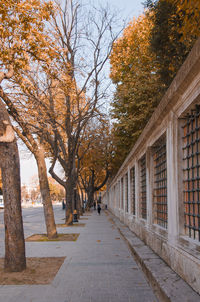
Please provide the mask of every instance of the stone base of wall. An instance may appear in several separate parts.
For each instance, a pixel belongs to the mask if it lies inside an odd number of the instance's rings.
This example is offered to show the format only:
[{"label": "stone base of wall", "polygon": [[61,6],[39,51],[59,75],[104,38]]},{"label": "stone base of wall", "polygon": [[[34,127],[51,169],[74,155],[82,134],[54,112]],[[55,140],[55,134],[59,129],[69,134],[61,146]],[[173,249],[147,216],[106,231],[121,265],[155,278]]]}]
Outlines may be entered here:
[{"label": "stone base of wall", "polygon": [[120,221],[126,224],[129,228],[132,231],[147,245],[167,263],[173,270],[191,286],[194,290],[200,294],[200,258],[188,252],[184,250],[182,242],[180,246],[179,241],[173,242],[173,245],[169,243],[165,232],[161,230],[160,234],[155,232],[151,227],[146,225],[144,221],[137,221],[133,216],[129,215],[125,215],[121,213],[116,211],[112,211],[114,215],[118,217]]}]

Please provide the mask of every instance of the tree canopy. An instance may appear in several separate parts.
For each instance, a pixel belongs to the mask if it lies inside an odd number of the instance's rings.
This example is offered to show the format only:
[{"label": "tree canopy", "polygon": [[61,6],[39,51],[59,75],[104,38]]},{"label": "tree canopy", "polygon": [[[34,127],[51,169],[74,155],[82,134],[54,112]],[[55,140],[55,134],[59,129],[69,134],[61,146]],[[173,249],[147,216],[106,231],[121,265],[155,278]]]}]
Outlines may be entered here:
[{"label": "tree canopy", "polygon": [[182,1],[174,0],[169,0],[167,1],[172,1],[172,3],[176,3],[177,7],[177,12],[183,20],[181,31],[183,36],[183,39],[190,40],[196,39],[196,38],[200,36],[200,1],[196,0],[180,0]]},{"label": "tree canopy", "polygon": [[51,1],[35,0],[2,0],[0,3],[0,46],[1,50],[0,57],[0,65],[1,69],[12,65],[15,71],[28,68],[30,59],[38,59],[42,60],[46,57],[46,53],[50,51],[50,47],[46,41],[47,37],[43,34],[45,26],[45,21],[49,20],[50,16],[53,12],[53,5]]},{"label": "tree canopy", "polygon": [[192,47],[199,33],[199,18],[200,10],[198,1],[157,0],[157,1],[148,0],[145,4],[146,9],[143,15],[129,23],[122,35],[114,44],[110,58],[111,68],[110,76],[116,87],[114,98],[111,104],[112,108],[111,115],[114,120],[113,125],[113,141],[115,152],[113,164],[115,172],[120,166],[139,136],[165,92],[171,83],[176,74]]},{"label": "tree canopy", "polygon": [[114,162],[115,167],[120,165],[132,146],[136,141],[158,102],[158,100],[162,90],[162,86],[157,75],[157,68],[156,56],[150,50],[150,34],[153,25],[151,16],[148,14],[140,16],[137,20],[133,20],[124,31],[122,37],[120,37],[114,45],[110,59],[111,65],[111,78],[116,85],[116,90],[113,102],[112,103],[112,116],[114,119],[113,132],[113,136],[116,156]]},{"label": "tree canopy", "polygon": [[45,23],[53,12],[53,6],[51,2],[36,0],[2,0],[0,4],[0,46],[1,50],[0,55],[0,90],[1,88],[0,111],[1,144],[0,148],[1,160],[0,168],[2,173],[3,189],[3,193],[5,205],[4,213],[5,233],[5,257],[4,268],[9,271],[22,271],[26,266],[24,237],[21,210],[21,196],[20,179],[19,158],[17,145],[13,129],[8,115],[8,111],[4,101],[4,94],[5,80],[9,80],[20,77],[22,72],[28,70],[30,63],[36,60],[44,60],[51,47],[48,48],[47,37],[44,33]]},{"label": "tree canopy", "polygon": [[[193,45],[196,38],[194,35],[186,33],[186,28],[188,28],[188,23],[187,19],[189,15],[187,14],[191,14],[191,9],[188,11],[184,2],[173,0],[161,0],[157,1],[148,1],[147,6],[150,12],[153,24],[152,29],[150,33],[150,47],[151,51],[155,54],[157,63],[158,63],[158,68],[157,72],[159,75],[161,82],[168,88],[178,70],[186,58]],[[147,10],[147,14],[149,13]]]},{"label": "tree canopy", "polygon": [[81,142],[79,153],[80,162],[79,177],[79,182],[81,187],[86,191],[88,198],[88,204],[92,205],[95,192],[103,188],[108,178],[110,170],[110,166],[112,155],[112,143],[110,137],[110,130],[109,121],[105,117],[101,117],[98,119],[94,119],[87,128],[86,132]]}]

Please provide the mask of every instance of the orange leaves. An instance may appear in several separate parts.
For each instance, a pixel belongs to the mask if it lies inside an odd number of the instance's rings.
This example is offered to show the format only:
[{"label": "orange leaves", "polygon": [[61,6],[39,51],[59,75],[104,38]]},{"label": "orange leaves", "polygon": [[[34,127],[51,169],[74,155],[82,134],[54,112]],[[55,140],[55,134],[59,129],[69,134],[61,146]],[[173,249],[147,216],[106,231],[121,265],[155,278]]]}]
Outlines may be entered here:
[{"label": "orange leaves", "polygon": [[[0,61],[6,66],[11,63],[13,64],[15,71],[26,68],[27,64],[29,64],[30,60],[37,58],[44,59],[48,48],[50,48],[50,43],[44,31],[45,28],[44,21],[49,19],[53,8],[52,2],[45,3],[45,1],[33,0],[20,0],[16,1],[8,0],[1,0],[0,5],[0,46],[1,50],[0,57]],[[44,47],[46,51],[44,53]]]},{"label": "orange leaves", "polygon": [[142,15],[136,20],[134,19],[127,27],[124,31],[122,36],[115,42],[110,59],[111,65],[111,73],[110,75],[113,82],[117,82],[121,80],[126,77],[131,70],[135,73],[139,70],[142,64],[148,64],[149,59],[151,55],[149,51],[149,34],[152,27],[152,22],[150,18],[146,15]]},{"label": "orange leaves", "polygon": [[115,151],[113,163],[114,168],[119,167],[130,149],[133,145],[147,122],[156,104],[160,94],[160,84],[158,80],[156,55],[150,50],[150,37],[153,26],[152,12],[148,12],[144,15],[141,15],[137,20],[135,19],[130,23],[124,31],[122,37],[118,39],[113,48],[110,59],[111,65],[111,72],[110,76],[114,83],[117,84],[114,99],[112,103],[112,117],[116,120],[113,129],[113,138],[115,147]]},{"label": "orange leaves", "polygon": [[183,21],[183,25],[180,29],[180,33],[183,34],[182,41],[185,41],[185,39],[189,39],[190,40],[193,36],[198,37],[200,34],[200,1],[198,0],[179,0],[181,1],[175,0],[167,0],[170,2],[176,4],[177,8],[177,13]]},{"label": "orange leaves", "polygon": [[85,181],[89,182],[91,175],[91,171],[94,171],[95,181],[95,185],[99,185],[105,177],[106,173],[106,169],[110,163],[111,156],[112,150],[110,135],[109,124],[107,120],[104,119],[100,120],[96,120],[88,126],[81,140],[81,144],[79,150],[79,157],[82,158],[81,163],[81,167],[80,172]]}]

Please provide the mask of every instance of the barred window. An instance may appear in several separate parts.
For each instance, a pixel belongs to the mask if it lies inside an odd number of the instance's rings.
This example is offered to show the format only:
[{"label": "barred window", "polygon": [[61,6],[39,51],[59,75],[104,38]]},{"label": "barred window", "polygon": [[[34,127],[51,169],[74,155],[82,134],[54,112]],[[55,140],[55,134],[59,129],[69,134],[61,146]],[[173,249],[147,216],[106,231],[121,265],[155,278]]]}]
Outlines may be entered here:
[{"label": "barred window", "polygon": [[114,208],[116,208],[116,184],[113,189],[113,196]]},{"label": "barred window", "polygon": [[146,191],[146,154],[141,158],[140,163],[140,179],[141,195],[141,214],[142,218],[146,219],[147,217],[147,208]]},{"label": "barred window", "polygon": [[125,193],[126,207],[126,212],[130,211],[129,210],[129,206],[128,193],[128,174],[126,174],[125,177]]},{"label": "barred window", "polygon": [[121,178],[121,209],[125,208],[124,207],[124,185],[123,178]]},{"label": "barred window", "polygon": [[120,181],[118,181],[117,188],[117,198],[118,208],[120,208]]},{"label": "barred window", "polygon": [[185,232],[189,237],[200,241],[200,186],[199,188],[200,180],[200,170],[199,172],[200,164],[200,107],[198,104],[195,110],[191,110],[191,111],[185,118],[185,122],[183,127],[183,131],[184,135],[182,139],[183,141],[183,159],[184,167],[183,172],[184,192],[184,208]]},{"label": "barred window", "polygon": [[155,223],[167,229],[168,218],[167,201],[167,176],[166,155],[166,137],[162,137],[157,141],[153,147],[154,172],[154,191],[153,197],[154,215]]},{"label": "barred window", "polygon": [[132,212],[134,216],[136,213],[136,207],[135,202],[136,198],[135,191],[135,167],[134,167],[130,170],[131,186],[131,191],[132,195],[131,193],[132,207]]}]

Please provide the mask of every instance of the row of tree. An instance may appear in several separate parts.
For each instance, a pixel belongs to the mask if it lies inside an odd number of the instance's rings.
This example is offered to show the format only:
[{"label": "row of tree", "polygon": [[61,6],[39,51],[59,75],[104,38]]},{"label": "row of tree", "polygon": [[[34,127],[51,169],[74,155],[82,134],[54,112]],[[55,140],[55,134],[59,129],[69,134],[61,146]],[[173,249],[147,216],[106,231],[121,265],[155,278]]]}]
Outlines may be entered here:
[{"label": "row of tree", "polygon": [[[86,191],[91,206],[94,193],[104,185],[109,174],[109,154],[112,154],[111,147],[108,142],[109,130],[109,124],[101,108],[107,97],[107,85],[104,72],[114,42],[117,37],[113,30],[115,26],[115,17],[108,8],[92,8],[72,0],[67,0],[63,3],[39,0],[2,0],[0,4],[0,85],[0,149],[3,190],[5,208],[4,212],[5,234],[5,271],[20,271],[26,268],[25,250],[21,206],[20,168],[17,144],[15,132],[34,156],[37,162],[40,190],[43,204],[48,238],[55,238],[57,234],[49,187],[45,157],[51,158],[50,175],[66,190],[66,224],[72,224],[72,213],[76,197],[74,193],[78,188]],[[62,177],[55,170],[55,166],[58,163],[62,169]]]},{"label": "row of tree", "polygon": [[[18,148],[15,133],[25,144],[37,161],[40,189],[43,203],[48,238],[57,237],[49,186],[45,158],[51,158],[50,174],[66,191],[66,224],[72,224],[72,213],[76,199],[74,192],[84,190],[89,198],[88,207],[92,204],[94,193],[104,185],[109,175],[111,159],[114,173],[115,173],[144,127],[192,46],[199,33],[199,17],[200,7],[196,0],[168,0],[146,1],[146,12],[136,20],[132,21],[125,29],[122,36],[116,41],[119,34],[115,34],[116,16],[111,13],[108,7],[100,8],[82,5],[77,0],[66,0],[60,3],[43,0],[1,0],[0,8],[0,150],[4,200],[5,204],[4,218],[5,224],[5,269],[9,271],[22,271],[26,266],[24,238],[21,211],[21,196]],[[116,87],[115,96],[112,105],[112,116],[115,121],[111,135],[108,119],[102,109],[102,105],[108,98],[108,83],[105,77],[106,64],[109,58],[111,63],[111,78]],[[62,176],[56,172],[55,167],[58,163],[62,170]]]},{"label": "row of tree", "polygon": [[112,102],[112,117],[114,118],[113,135],[114,154],[113,169],[116,172],[135,143],[162,97],[168,87],[179,69],[200,33],[200,2],[195,0],[147,0],[145,4],[145,9],[144,14],[137,19],[133,19],[125,29],[122,35],[114,44],[110,58],[111,66],[111,72],[110,76],[116,87],[114,98]]}]

